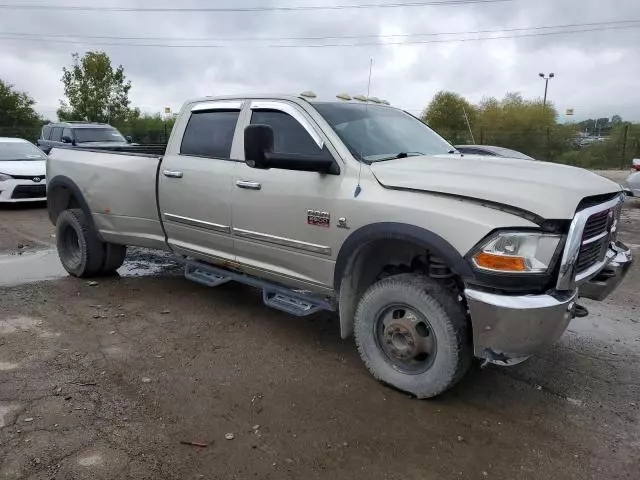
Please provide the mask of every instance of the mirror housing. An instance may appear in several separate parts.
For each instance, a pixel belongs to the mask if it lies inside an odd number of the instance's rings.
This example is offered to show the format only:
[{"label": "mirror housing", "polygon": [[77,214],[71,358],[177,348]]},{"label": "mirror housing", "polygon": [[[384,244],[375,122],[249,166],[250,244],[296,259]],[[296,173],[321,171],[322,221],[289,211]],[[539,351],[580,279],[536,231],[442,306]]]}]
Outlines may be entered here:
[{"label": "mirror housing", "polygon": [[269,125],[253,124],[245,127],[244,137],[245,161],[249,167],[262,169],[271,168],[266,165],[265,159],[266,153],[273,153],[274,143],[274,137],[273,130]]},{"label": "mirror housing", "polygon": [[62,142],[66,144],[74,144],[74,142],[71,137],[67,136],[63,136],[61,139]]},{"label": "mirror housing", "polygon": [[127,135],[126,137],[125,135],[125,141],[126,139],[127,143],[132,143],[133,139],[131,135]]},{"label": "mirror housing", "polygon": [[246,127],[244,134],[245,161],[251,168],[266,169],[272,168],[297,171],[304,171],[331,174],[340,174],[340,169],[325,145],[320,153],[311,155],[307,154],[286,153],[274,152],[274,137],[273,130],[269,125],[253,124]]}]

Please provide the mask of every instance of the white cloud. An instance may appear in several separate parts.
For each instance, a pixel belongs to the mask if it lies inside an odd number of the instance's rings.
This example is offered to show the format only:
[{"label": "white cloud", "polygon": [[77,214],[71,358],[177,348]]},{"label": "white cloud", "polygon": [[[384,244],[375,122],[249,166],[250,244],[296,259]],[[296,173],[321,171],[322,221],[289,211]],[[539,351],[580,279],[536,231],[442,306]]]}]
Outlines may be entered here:
[{"label": "white cloud", "polygon": [[[275,92],[294,93],[311,89],[328,98],[340,92],[363,93],[366,89],[369,58],[375,58],[372,93],[413,111],[421,111],[438,89],[454,90],[476,102],[486,95],[501,97],[508,91],[519,91],[527,97],[541,97],[544,86],[537,73],[541,71],[557,73],[550,84],[549,97],[560,109],[575,108],[577,118],[621,114],[623,118],[640,120],[640,89],[636,86],[640,73],[640,28],[514,39],[401,46],[365,46],[345,48],[240,48],[249,42],[238,40],[229,43],[229,48],[152,48],[9,40],[2,33],[66,34],[132,37],[287,37],[345,35],[374,35],[365,41],[380,41],[374,36],[413,33],[468,31],[640,19],[640,3],[636,0],[617,0],[614,6],[600,0],[525,0],[493,4],[389,9],[323,11],[288,13],[142,13],[43,11],[4,10],[0,12],[0,77],[35,97],[38,110],[51,118],[62,96],[61,69],[70,62],[71,51],[105,50],[116,64],[122,64],[133,85],[131,96],[133,104],[148,112],[157,112],[170,105],[176,111],[184,100],[195,96],[250,92]],[[243,2],[242,6],[295,4],[285,0],[255,1]],[[126,6],[150,7],[149,1],[127,1]],[[185,7],[210,6],[211,2],[192,0]],[[332,4],[363,3],[359,0],[330,0]],[[295,40],[269,40],[269,44],[293,44]],[[176,3],[164,0],[153,5],[175,7]],[[237,1],[217,1],[215,6],[236,5]],[[99,5],[125,5],[108,0]],[[412,38],[427,40],[444,38],[440,36]],[[163,43],[159,40],[148,40],[143,43]],[[306,4],[329,3],[309,0]],[[92,42],[114,42],[107,39]],[[366,40],[344,40],[350,43]]]}]

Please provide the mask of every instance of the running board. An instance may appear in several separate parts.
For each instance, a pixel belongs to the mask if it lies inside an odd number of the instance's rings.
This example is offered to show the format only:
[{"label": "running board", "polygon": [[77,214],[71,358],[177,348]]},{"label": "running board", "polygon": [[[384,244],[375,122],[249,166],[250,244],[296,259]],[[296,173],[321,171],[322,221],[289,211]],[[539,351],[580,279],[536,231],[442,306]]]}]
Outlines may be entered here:
[{"label": "running board", "polygon": [[232,280],[262,289],[264,303],[268,306],[296,316],[307,316],[322,310],[335,311],[336,307],[329,299],[305,293],[241,273],[225,270],[197,260],[188,260],[185,265],[185,277],[190,280],[212,288]]}]

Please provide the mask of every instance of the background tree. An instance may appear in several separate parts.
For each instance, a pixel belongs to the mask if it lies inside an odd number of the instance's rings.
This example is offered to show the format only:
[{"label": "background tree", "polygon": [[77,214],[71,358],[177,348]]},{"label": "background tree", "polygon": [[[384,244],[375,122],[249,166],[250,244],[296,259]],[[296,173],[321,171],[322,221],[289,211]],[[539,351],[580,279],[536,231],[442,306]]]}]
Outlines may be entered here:
[{"label": "background tree", "polygon": [[57,113],[60,120],[84,120],[110,123],[125,119],[131,113],[129,108],[130,102],[128,95],[131,88],[131,82],[126,80],[122,64],[115,69],[111,65],[110,57],[104,52],[87,52],[81,59],[77,53],[72,54],[73,63],[71,67],[63,67],[63,74],[62,79],[66,101],[60,101],[61,106]]},{"label": "background tree", "polygon": [[23,137],[33,141],[43,122],[43,120],[34,109],[35,102],[27,93],[15,90],[14,86],[5,82],[0,79],[0,136],[10,136]]},{"label": "background tree", "polygon": [[465,110],[471,124],[475,120],[476,112],[476,108],[460,95],[456,93],[445,91],[440,91],[434,97],[423,113],[422,117],[423,121],[445,138],[452,143],[466,143],[468,135],[468,127],[465,118]]}]

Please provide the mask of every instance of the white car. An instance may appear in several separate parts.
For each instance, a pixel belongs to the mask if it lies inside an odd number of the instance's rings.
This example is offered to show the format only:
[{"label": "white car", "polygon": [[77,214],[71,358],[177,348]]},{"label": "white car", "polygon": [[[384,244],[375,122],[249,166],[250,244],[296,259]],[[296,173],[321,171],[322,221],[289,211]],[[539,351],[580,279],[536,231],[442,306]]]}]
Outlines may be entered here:
[{"label": "white car", "polygon": [[46,184],[45,180],[46,164],[46,155],[34,145],[26,140],[15,138],[0,137],[0,203],[13,203],[33,201],[46,201]]},{"label": "white car", "polygon": [[627,192],[629,192],[635,197],[640,198],[640,170],[631,174],[626,180]]}]

